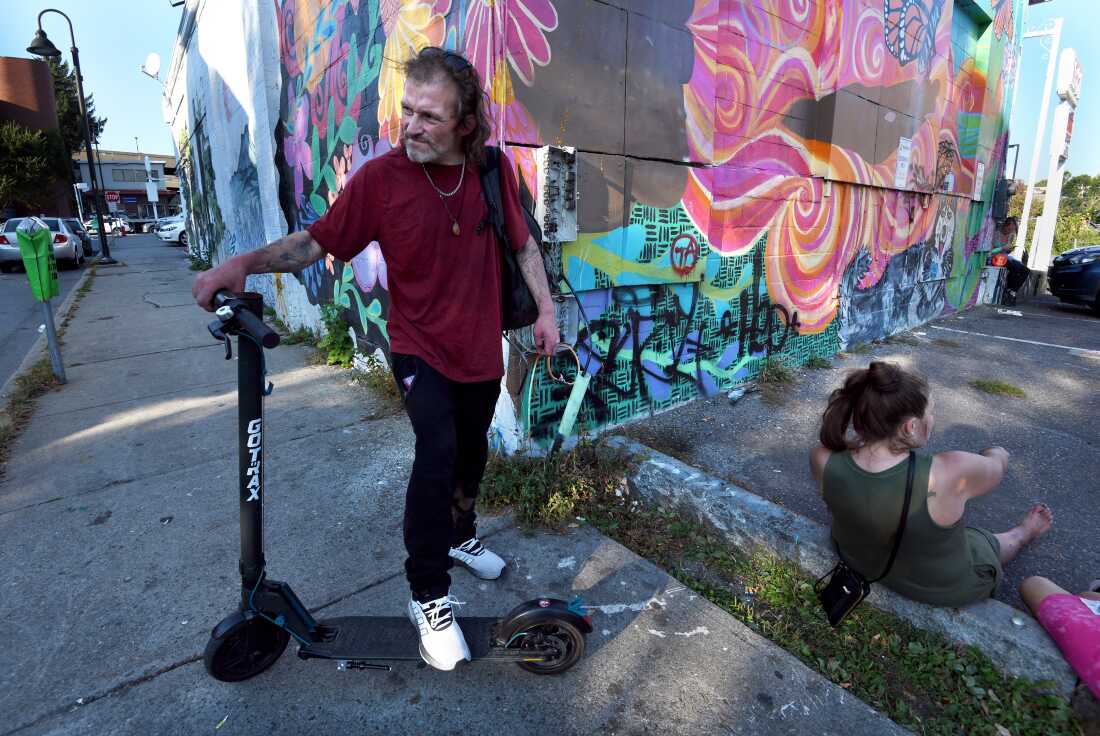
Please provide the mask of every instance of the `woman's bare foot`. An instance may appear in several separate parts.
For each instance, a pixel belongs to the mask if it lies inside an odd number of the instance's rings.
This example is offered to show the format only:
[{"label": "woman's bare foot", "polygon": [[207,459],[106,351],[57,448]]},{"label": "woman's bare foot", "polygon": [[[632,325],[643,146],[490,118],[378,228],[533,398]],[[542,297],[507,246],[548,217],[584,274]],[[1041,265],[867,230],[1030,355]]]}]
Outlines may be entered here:
[{"label": "woman's bare foot", "polygon": [[1024,545],[1032,542],[1051,528],[1053,519],[1052,511],[1046,504],[1038,503],[1031,508],[1019,525],[1025,534]]},{"label": "woman's bare foot", "polygon": [[1048,531],[1052,524],[1053,516],[1049,507],[1045,504],[1040,503],[1033,506],[1017,526],[1006,532],[993,535],[998,539],[1000,546],[1000,562],[1004,564],[1016,557],[1023,548]]}]

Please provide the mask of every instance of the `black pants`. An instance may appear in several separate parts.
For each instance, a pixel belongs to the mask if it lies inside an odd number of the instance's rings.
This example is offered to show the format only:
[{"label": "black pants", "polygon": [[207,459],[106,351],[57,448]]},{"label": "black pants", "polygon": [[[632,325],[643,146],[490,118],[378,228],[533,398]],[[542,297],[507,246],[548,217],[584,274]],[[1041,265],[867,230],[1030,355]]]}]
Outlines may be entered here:
[{"label": "black pants", "polygon": [[440,374],[419,357],[392,353],[391,365],[416,437],[414,462],[407,490],[404,518],[404,540],[407,552],[406,571],[411,590],[420,599],[435,598],[447,594],[450,584],[449,570],[452,565],[449,549],[476,535],[476,514],[473,507],[488,457],[488,432],[500,389],[500,380],[469,383],[456,382]]}]

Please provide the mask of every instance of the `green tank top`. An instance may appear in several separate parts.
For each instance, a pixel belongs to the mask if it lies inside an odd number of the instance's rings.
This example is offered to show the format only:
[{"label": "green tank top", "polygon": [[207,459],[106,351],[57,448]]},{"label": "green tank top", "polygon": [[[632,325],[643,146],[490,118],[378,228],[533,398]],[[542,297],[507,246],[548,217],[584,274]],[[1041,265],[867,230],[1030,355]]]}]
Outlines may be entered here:
[{"label": "green tank top", "polygon": [[[965,528],[961,519],[949,527],[942,527],[931,519],[927,508],[928,486],[932,456],[918,454],[906,528],[894,565],[882,584],[911,599],[939,606],[961,606],[990,596],[1001,576],[995,539],[979,530]],[[832,516],[832,534],[845,560],[869,580],[881,575],[889,559],[905,496],[907,459],[879,473],[866,472],[855,463],[848,451],[832,454],[826,463],[823,479],[823,496]]]}]

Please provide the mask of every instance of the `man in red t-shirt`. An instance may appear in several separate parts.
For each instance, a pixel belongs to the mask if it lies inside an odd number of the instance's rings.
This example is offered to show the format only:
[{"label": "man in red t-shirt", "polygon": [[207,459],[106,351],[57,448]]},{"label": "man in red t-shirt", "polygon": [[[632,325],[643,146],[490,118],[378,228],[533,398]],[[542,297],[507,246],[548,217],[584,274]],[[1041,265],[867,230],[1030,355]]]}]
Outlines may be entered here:
[{"label": "man in red t-shirt", "polygon": [[[456,559],[482,579],[498,578],[506,563],[482,545],[476,534],[474,505],[488,455],[487,433],[498,397],[504,369],[501,341],[501,259],[477,172],[490,131],[477,71],[460,55],[429,46],[405,64],[406,84],[402,104],[401,145],[358,169],[328,212],[305,231],[296,232],[260,249],[234,257],[197,277],[192,292],[200,306],[210,311],[216,290],[243,291],[247,274],[300,271],[329,253],[346,263],[372,241],[378,241],[387,264],[390,305],[388,320],[391,366],[416,435],[415,457],[407,492],[404,521],[406,572],[412,593],[407,613],[420,634],[420,653],[431,666],[447,671],[471,655],[451,609],[449,569]],[[527,228],[520,206],[516,179],[505,161],[500,169],[505,229],[540,312],[533,331],[538,351],[551,355],[560,340],[541,255]]]}]

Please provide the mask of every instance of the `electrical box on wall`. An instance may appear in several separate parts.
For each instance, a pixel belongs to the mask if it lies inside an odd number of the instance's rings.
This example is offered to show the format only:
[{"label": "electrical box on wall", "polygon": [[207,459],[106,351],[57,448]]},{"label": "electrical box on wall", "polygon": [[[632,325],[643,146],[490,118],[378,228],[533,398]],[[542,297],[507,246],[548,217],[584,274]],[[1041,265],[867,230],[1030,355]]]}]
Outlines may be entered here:
[{"label": "electrical box on wall", "polygon": [[538,149],[536,156],[536,166],[539,192],[536,201],[535,217],[542,229],[544,241],[552,241],[557,243],[574,241],[577,237],[577,164],[575,147],[545,146]]},{"label": "electrical box on wall", "polygon": [[545,146],[537,150],[535,158],[538,184],[534,216],[543,230],[543,258],[551,289],[554,294],[556,318],[563,342],[570,345],[577,340],[579,308],[575,296],[563,291],[562,243],[576,241],[578,233],[578,216],[577,160],[575,147]]}]

